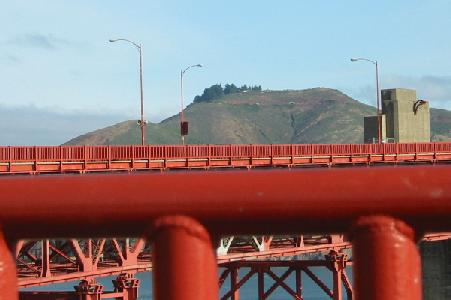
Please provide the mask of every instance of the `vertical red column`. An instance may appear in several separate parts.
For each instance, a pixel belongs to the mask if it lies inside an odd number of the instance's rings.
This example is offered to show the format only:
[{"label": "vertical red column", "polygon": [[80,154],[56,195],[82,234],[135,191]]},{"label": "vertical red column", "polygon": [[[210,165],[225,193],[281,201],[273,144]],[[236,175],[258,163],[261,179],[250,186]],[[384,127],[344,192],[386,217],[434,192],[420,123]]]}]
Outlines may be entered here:
[{"label": "vertical red column", "polygon": [[344,254],[340,253],[335,252],[337,251],[332,250],[327,256],[326,254],[326,260],[329,261],[331,270],[333,275],[333,300],[341,300],[343,299],[342,294],[342,280],[343,270],[345,267],[345,258]]},{"label": "vertical red column", "polygon": [[421,268],[421,264],[419,252],[416,245],[415,234],[414,230],[404,222],[391,217],[381,216],[370,216],[368,217],[362,217],[357,221],[353,230],[353,255],[354,261],[353,266],[355,290],[356,299],[365,300],[387,299],[394,300],[422,300]]},{"label": "vertical red column", "polygon": [[260,300],[264,300],[265,287],[264,282],[264,273],[262,269],[259,269],[258,272],[258,299]]},{"label": "vertical red column", "polygon": [[231,271],[230,275],[231,291],[232,291],[231,300],[239,300],[240,296],[238,285],[239,281],[239,269],[238,267],[234,267]]},{"label": "vertical red column", "polygon": [[302,284],[301,269],[296,269],[296,275],[295,279],[296,285],[296,295],[300,297],[302,300]]},{"label": "vertical red column", "polygon": [[5,239],[3,232],[0,227],[0,299],[16,300],[18,299],[17,284],[15,264],[15,261]]},{"label": "vertical red column", "polygon": [[44,239],[46,240],[42,240],[42,250],[41,257],[42,261],[41,262],[41,266],[42,270],[41,271],[41,277],[49,277],[51,276],[50,267],[50,255],[49,257],[50,251],[50,244],[48,239]]},{"label": "vertical red column", "polygon": [[216,258],[210,235],[202,225],[192,218],[183,216],[170,216],[157,219],[151,233],[153,254],[153,270],[154,292],[155,299],[160,300],[197,300],[218,299],[219,295],[218,286],[218,274]]}]

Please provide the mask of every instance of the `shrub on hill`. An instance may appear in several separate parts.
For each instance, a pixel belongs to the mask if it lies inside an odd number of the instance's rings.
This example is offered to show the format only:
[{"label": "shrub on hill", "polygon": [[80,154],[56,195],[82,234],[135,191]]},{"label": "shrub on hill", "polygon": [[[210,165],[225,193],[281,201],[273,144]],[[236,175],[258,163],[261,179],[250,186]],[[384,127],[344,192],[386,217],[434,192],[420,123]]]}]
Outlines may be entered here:
[{"label": "shrub on hill", "polygon": [[197,95],[194,99],[194,103],[206,102],[210,102],[216,99],[218,99],[225,95],[250,91],[262,91],[261,85],[250,86],[244,85],[238,87],[232,83],[233,84],[226,84],[223,89],[222,84],[215,84],[208,88],[204,89],[204,90],[202,95]]}]

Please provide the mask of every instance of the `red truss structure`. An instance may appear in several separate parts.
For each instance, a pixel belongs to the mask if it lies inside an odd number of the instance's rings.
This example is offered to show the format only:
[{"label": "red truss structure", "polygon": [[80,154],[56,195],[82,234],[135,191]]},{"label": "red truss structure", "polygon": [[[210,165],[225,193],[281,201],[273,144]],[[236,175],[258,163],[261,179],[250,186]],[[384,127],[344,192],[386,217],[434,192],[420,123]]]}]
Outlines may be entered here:
[{"label": "red truss structure", "polygon": [[[104,238],[100,239],[81,239],[59,240],[19,241],[16,247],[16,264],[19,287],[30,287],[76,280],[90,280],[104,276],[119,275],[124,273],[133,274],[152,270],[152,253],[150,244],[143,238]],[[218,266],[233,265],[237,266],[237,262],[246,261],[252,261],[285,257],[290,258],[303,254],[337,252],[352,248],[351,242],[344,240],[342,235],[303,235],[299,236],[249,236],[237,237],[231,236],[220,240],[220,246],[216,249]],[[437,241],[451,238],[451,233],[425,234],[423,241]]]}]

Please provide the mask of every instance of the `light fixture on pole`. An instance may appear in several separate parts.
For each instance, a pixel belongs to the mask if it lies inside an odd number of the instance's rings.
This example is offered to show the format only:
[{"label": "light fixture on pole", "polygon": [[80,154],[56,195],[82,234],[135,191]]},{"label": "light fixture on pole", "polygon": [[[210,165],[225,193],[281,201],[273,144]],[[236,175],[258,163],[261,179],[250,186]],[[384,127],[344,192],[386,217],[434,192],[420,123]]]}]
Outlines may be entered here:
[{"label": "light fixture on pole", "polygon": [[138,119],[138,126],[140,127],[141,131],[141,145],[145,145],[145,127],[147,123],[147,122],[144,118],[144,109],[143,88],[143,73],[142,62],[143,64],[142,44],[138,44],[134,42],[127,39],[121,38],[117,39],[110,39],[109,42],[125,41],[134,45],[139,52],[139,62],[140,84],[140,92],[141,116],[139,121]]},{"label": "light fixture on pole", "polygon": [[200,64],[195,64],[197,65],[192,65],[180,71],[180,99],[181,103],[180,112],[180,127],[181,139],[183,146],[185,143],[185,136],[188,135],[188,121],[185,120],[184,115],[184,108],[183,81],[183,77],[186,72],[190,69],[194,67],[204,67]]},{"label": "light fixture on pole", "polygon": [[377,115],[376,113],[378,132],[378,143],[382,143],[382,139],[381,134],[382,134],[381,113],[381,106],[380,97],[379,78],[378,63],[376,60],[372,60],[365,58],[351,58],[350,60],[353,62],[362,61],[366,61],[371,63],[375,65],[376,79],[376,90],[377,98],[376,96],[377,104]]}]

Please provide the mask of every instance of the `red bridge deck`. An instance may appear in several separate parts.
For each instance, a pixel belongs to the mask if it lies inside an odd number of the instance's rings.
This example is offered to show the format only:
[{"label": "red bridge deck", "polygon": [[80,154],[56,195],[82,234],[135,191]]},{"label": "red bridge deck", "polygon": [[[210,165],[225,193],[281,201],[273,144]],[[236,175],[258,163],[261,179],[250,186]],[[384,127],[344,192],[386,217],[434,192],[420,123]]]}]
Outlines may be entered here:
[{"label": "red bridge deck", "polygon": [[122,170],[196,168],[245,167],[272,166],[301,166],[351,164],[433,162],[440,162],[451,161],[451,143],[407,143],[385,144],[293,144],[259,145],[154,145],[140,146],[136,145],[118,146],[36,146],[14,147],[0,147],[0,174],[27,173],[109,171]]}]

